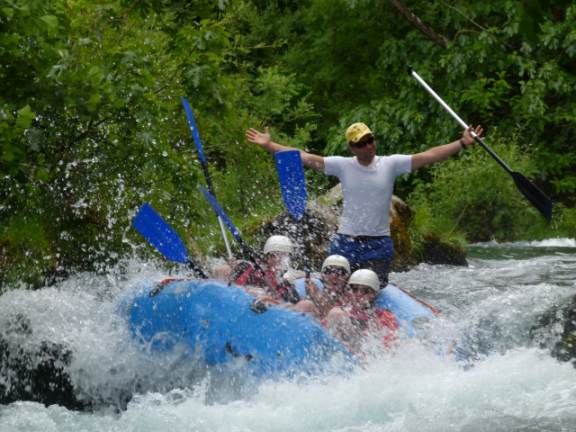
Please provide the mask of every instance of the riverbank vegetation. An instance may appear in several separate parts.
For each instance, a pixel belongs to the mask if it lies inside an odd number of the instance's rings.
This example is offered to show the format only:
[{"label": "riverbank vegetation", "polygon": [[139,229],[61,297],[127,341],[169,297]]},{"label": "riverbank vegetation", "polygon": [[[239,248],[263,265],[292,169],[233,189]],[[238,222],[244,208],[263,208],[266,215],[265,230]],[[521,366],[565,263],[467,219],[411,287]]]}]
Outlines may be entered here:
[{"label": "riverbank vegetation", "polygon": [[[178,230],[192,250],[221,253],[214,216],[196,189],[204,182],[179,97],[187,96],[194,111],[219,200],[241,229],[282,209],[271,156],[244,142],[245,128],[269,126],[276,141],[324,154],[347,154],[343,133],[349,123],[362,120],[374,129],[381,153],[412,153],[458,138],[460,128],[406,72],[409,64],[468,122],[484,124],[488,141],[511,166],[532,180],[555,201],[554,220],[548,227],[515,188],[511,179],[478,147],[432,169],[400,179],[395,192],[415,208],[414,238],[430,232],[474,241],[528,239],[576,235],[576,103],[576,8],[571,1],[474,1],[277,0],[163,1],[0,0],[0,286],[38,286],[77,271],[105,271],[140,244],[143,251],[148,249],[130,227],[130,220],[140,203],[148,201]],[[309,191],[315,196],[334,184],[333,180],[309,172]]]}]

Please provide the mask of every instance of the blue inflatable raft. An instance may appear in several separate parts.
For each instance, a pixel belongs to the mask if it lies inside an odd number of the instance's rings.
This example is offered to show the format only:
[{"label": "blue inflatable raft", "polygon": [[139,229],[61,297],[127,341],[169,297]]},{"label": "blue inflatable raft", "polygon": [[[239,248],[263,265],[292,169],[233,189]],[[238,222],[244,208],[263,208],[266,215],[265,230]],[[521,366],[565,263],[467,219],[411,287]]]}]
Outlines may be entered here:
[{"label": "blue inflatable raft", "polygon": [[[338,370],[350,369],[356,364],[353,356],[314,319],[306,315],[275,306],[264,308],[255,307],[253,297],[237,287],[227,285],[216,281],[178,280],[167,283],[160,289],[155,286],[146,287],[132,300],[126,304],[130,329],[136,339],[151,352],[167,352],[179,348],[192,358],[199,358],[209,366],[219,367],[240,362],[253,375],[259,377],[290,376],[296,374],[308,374],[315,375],[328,371],[335,365]],[[433,318],[431,311],[397,288],[390,285],[379,294],[378,304],[395,313],[402,327],[410,331],[412,321],[421,317]]]}]

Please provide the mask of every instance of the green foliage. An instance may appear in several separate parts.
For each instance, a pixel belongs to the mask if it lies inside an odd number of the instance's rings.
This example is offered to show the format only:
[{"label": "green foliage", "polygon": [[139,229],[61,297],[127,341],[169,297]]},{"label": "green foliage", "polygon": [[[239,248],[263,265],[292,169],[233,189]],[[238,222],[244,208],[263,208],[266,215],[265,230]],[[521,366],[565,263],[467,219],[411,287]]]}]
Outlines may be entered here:
[{"label": "green foliage", "polygon": [[555,208],[554,220],[552,225],[553,231],[551,235],[550,230],[543,230],[534,233],[532,238],[539,239],[545,239],[554,236],[568,238],[576,238],[576,208],[568,208],[560,204]]},{"label": "green foliage", "polygon": [[[179,2],[167,3],[160,9],[155,3],[125,4],[121,0],[102,3],[56,0],[41,2],[0,0],[0,54],[5,61],[0,68],[0,167],[2,186],[0,193],[0,243],[2,250],[0,281],[17,281],[20,267],[33,268],[25,282],[36,285],[77,270],[104,270],[131,249],[129,240],[142,241],[129,227],[131,215],[142,202],[149,201],[182,233],[191,246],[195,238],[209,251],[206,230],[216,220],[196,188],[203,179],[180,102],[180,95],[189,96],[196,114],[220,200],[235,220],[269,212],[280,204],[269,199],[274,192],[275,177],[268,155],[239,143],[247,124],[257,124],[255,116],[272,106],[271,115],[297,123],[312,116],[301,86],[292,75],[280,73],[277,67],[259,67],[253,79],[241,57],[243,50],[234,45],[238,41],[225,26],[230,17],[221,16],[225,2],[215,9],[210,2],[199,2],[192,10]],[[29,243],[23,233],[28,232],[40,241]],[[14,225],[15,214],[22,224]]]},{"label": "green foliage", "polygon": [[[447,43],[437,43],[420,31],[390,3],[372,0],[236,1],[134,1],[0,0],[0,259],[0,285],[22,280],[33,287],[78,270],[105,270],[143,241],[130,228],[130,218],[141,203],[149,200],[193,248],[196,243],[205,252],[217,254],[224,250],[214,216],[196,189],[204,181],[179,98],[184,95],[192,103],[219,201],[239,227],[249,233],[258,219],[269,217],[282,207],[271,156],[244,141],[246,127],[270,127],[275,140],[321,154],[346,154],[343,132],[351,122],[366,121],[375,132],[381,153],[415,153],[456,138],[460,128],[405,71],[411,64],[459,114],[469,122],[485,124],[489,140],[515,169],[535,180],[557,202],[554,225],[547,229],[502,171],[479,150],[398,182],[396,191],[423,209],[415,216],[422,231],[435,231],[451,237],[515,239],[573,232],[576,195],[576,104],[576,7],[571,1],[401,2]],[[332,184],[333,180],[308,173],[310,193]]]},{"label": "green foliage", "polygon": [[[448,234],[453,233],[464,233],[467,240],[472,242],[493,240],[504,241],[533,238],[536,232],[545,232],[546,222],[517,189],[511,177],[480,147],[476,146],[473,150],[463,154],[457,159],[452,159],[431,169],[432,182],[419,184],[411,196],[410,202],[414,207],[417,214],[415,228],[416,236],[432,232]],[[517,140],[504,139],[498,132],[494,131],[491,148],[517,171],[529,176],[533,171],[530,154],[520,150]]]},{"label": "green foliage", "polygon": [[414,209],[414,217],[410,226],[410,235],[414,243],[414,247],[417,251],[420,246],[427,238],[432,237],[436,238],[443,243],[457,245],[463,247],[467,244],[467,240],[463,232],[459,230],[456,223],[443,215],[437,209],[433,209],[430,203],[423,200],[417,202],[417,208]]},{"label": "green foliage", "polygon": [[[56,262],[44,270],[50,274],[78,269],[95,269],[114,262],[116,255],[127,248],[122,240],[123,231],[110,221],[125,220],[129,210],[143,199],[141,188],[156,184],[163,190],[179,190],[177,174],[181,159],[174,151],[175,136],[169,128],[158,126],[173,120],[176,106],[170,92],[164,93],[162,88],[178,89],[175,73],[177,62],[158,54],[167,49],[169,38],[150,27],[148,20],[122,18],[119,4],[113,3],[103,6],[80,2],[51,1],[31,7],[30,2],[3,2],[4,24],[2,34],[3,57],[10,60],[4,64],[1,91],[4,109],[0,126],[3,133],[0,170],[11,175],[7,187],[3,189],[1,219],[4,225],[14,210],[25,221],[40,213],[43,217],[31,224],[29,229],[42,232],[52,250],[43,252]],[[18,262],[18,248],[29,247],[11,237],[9,227],[1,239],[12,262]]]}]

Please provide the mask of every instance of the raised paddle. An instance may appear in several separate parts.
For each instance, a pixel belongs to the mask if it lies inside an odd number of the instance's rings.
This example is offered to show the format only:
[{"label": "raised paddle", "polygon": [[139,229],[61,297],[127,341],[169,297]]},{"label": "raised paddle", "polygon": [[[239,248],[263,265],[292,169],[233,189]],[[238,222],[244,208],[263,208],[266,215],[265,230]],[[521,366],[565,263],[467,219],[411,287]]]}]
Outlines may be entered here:
[{"label": "raised paddle", "polygon": [[275,153],[274,157],[280,185],[283,201],[288,211],[296,221],[301,220],[305,212],[307,203],[307,193],[303,166],[299,150],[288,150]]},{"label": "raised paddle", "polygon": [[[480,136],[471,131],[474,140],[485,150],[489,153],[504,170],[511,175],[517,187],[520,191],[541,214],[550,222],[552,217],[552,209],[553,205],[551,200],[535,185],[520,173],[512,170],[484,141]],[[437,100],[440,104],[463,128],[468,129],[469,126],[451,109],[429,85],[410,67],[409,72],[421,85],[432,96]]]},{"label": "raised paddle", "polygon": [[132,221],[132,226],[158,251],[167,259],[174,262],[185,264],[194,272],[197,277],[206,279],[208,277],[202,268],[191,259],[185,246],[183,241],[169,224],[163,220],[161,216],[154,210],[150,204],[144,203],[141,207]]},{"label": "raised paddle", "polygon": [[[287,150],[274,153],[275,163],[282,195],[283,201],[288,211],[296,222],[300,221],[305,214],[307,203],[307,192],[306,183],[301,155],[299,150]],[[307,281],[309,280],[310,272],[310,268],[308,263],[306,247],[306,238],[303,238],[304,246],[304,267]],[[303,231],[303,236],[306,237],[307,227]]]},{"label": "raised paddle", "polygon": [[[214,196],[215,195],[210,175],[207,166],[206,158],[204,154],[202,145],[196,122],[189,103],[185,97],[181,98],[190,129],[196,148],[199,160],[205,177],[209,192]],[[227,251],[228,258],[232,258],[232,253],[224,227],[222,219],[219,216],[218,219],[222,237]]]}]

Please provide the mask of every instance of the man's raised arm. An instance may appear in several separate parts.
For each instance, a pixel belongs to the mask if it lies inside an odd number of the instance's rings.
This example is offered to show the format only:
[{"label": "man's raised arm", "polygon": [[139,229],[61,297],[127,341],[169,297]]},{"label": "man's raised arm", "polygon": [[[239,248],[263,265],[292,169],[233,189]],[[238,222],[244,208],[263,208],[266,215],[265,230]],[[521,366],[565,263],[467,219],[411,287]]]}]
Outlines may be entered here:
[{"label": "man's raised arm", "polygon": [[431,148],[423,152],[412,155],[412,170],[414,170],[446,160],[451,156],[458,153],[465,148],[475,143],[472,132],[481,137],[484,129],[480,126],[476,126],[476,128],[469,127],[468,129],[463,132],[462,138],[451,143]]},{"label": "man's raised arm", "polygon": [[265,150],[273,154],[279,151],[292,150],[299,150],[300,152],[302,161],[305,166],[320,172],[324,172],[324,158],[321,156],[313,154],[308,152],[283,145],[272,141],[268,128],[267,127],[263,133],[253,128],[249,128],[245,133],[246,139],[250,142],[256,144]]}]

